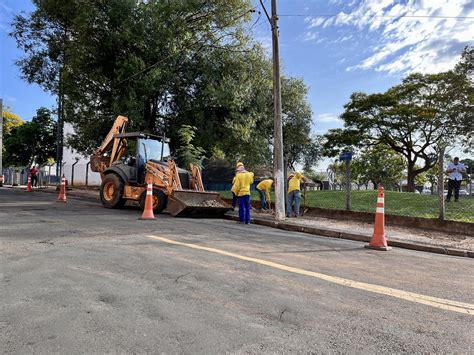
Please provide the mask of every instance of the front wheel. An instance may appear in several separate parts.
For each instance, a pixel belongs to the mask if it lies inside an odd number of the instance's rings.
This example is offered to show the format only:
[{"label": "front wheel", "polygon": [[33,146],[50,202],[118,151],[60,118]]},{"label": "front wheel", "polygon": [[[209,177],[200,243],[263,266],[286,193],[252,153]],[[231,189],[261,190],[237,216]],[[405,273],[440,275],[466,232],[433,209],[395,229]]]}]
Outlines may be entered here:
[{"label": "front wheel", "polygon": [[100,198],[102,203],[104,207],[109,208],[122,208],[125,204],[127,200],[123,199],[124,183],[122,179],[117,175],[112,173],[107,175],[106,175],[101,185],[100,194]]},{"label": "front wheel", "polygon": [[[160,213],[166,208],[167,204],[167,196],[162,190],[157,188],[153,188],[153,211],[158,214]],[[146,190],[141,194],[140,199],[140,206],[143,211],[145,207],[146,194]]]}]

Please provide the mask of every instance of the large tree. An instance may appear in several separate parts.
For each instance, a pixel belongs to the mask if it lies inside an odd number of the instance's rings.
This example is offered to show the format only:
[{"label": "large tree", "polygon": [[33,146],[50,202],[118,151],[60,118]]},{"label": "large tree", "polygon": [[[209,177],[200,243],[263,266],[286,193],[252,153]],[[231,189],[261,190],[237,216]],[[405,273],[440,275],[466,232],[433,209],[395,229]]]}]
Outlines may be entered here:
[{"label": "large tree", "polygon": [[351,95],[350,102],[345,105],[345,111],[341,116],[345,125],[344,129],[331,130],[326,136],[325,150],[331,154],[335,154],[338,150],[350,147],[365,147],[383,144],[404,157],[407,169],[408,191],[414,191],[416,176],[430,169],[436,164],[438,156],[438,148],[441,143],[454,145],[458,142],[457,138],[472,135],[473,109],[474,105],[470,93],[472,82],[464,72],[450,71],[445,73],[435,74],[413,74],[404,79],[401,84],[393,87],[381,94],[367,94],[358,92]]},{"label": "large tree", "polygon": [[[240,158],[255,164],[271,161],[272,105],[271,64],[260,44],[253,42],[245,28],[252,9],[248,0],[227,0],[209,1],[199,0],[179,1],[157,0],[148,1],[116,0],[102,2],[84,1],[35,0],[36,9],[32,14],[16,16],[12,34],[26,54],[18,63],[26,79],[41,85],[47,90],[57,92],[60,87],[64,97],[65,119],[73,124],[76,134],[70,141],[71,146],[82,152],[89,152],[97,146],[105,135],[117,114],[127,115],[131,120],[130,130],[143,130],[153,133],[165,133],[170,137],[173,152],[179,148],[179,130],[188,124],[197,128],[195,144],[208,152],[234,159]],[[306,87],[290,79],[283,83],[283,92],[293,92],[290,96],[299,102],[283,101],[283,112],[291,120],[307,120],[307,110],[297,110],[297,117],[292,108],[306,106]],[[305,130],[301,135],[301,150],[307,149],[309,132]],[[295,160],[303,161],[301,154]]]}]

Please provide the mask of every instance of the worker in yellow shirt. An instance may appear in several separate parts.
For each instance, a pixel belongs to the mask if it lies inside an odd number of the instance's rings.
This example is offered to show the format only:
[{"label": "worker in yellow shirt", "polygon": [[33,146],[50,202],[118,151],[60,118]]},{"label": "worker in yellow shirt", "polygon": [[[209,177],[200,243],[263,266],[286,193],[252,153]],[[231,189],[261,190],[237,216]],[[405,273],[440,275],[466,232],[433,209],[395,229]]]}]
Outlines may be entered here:
[{"label": "worker in yellow shirt", "polygon": [[273,184],[273,180],[269,178],[261,181],[256,187],[258,193],[259,191],[261,208],[262,210],[270,208],[269,203],[270,205],[270,191]]},{"label": "worker in yellow shirt", "polygon": [[239,220],[241,223],[250,224],[250,186],[253,182],[254,175],[253,172],[247,172],[243,164],[237,168],[237,173],[235,177],[235,190],[238,197],[239,207]]},{"label": "worker in yellow shirt", "polygon": [[291,174],[288,183],[288,200],[287,213],[287,217],[292,217],[292,209],[293,201],[295,204],[295,216],[299,218],[300,210],[300,202],[301,198],[300,191],[301,180],[305,177],[300,173],[298,172],[295,174]]},{"label": "worker in yellow shirt", "polygon": [[[237,195],[237,189],[235,183],[236,179],[235,175],[232,181],[232,186],[231,190],[232,194],[232,207],[234,210],[237,203],[238,198]],[[243,166],[243,163],[239,162],[236,165],[236,171],[235,169],[236,174],[239,167]]]}]

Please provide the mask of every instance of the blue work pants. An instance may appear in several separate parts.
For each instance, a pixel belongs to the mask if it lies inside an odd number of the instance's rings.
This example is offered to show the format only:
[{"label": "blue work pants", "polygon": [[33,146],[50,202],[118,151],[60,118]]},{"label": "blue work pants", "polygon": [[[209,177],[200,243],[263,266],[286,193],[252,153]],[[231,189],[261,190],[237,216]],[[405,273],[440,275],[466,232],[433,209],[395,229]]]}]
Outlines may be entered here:
[{"label": "blue work pants", "polygon": [[250,224],[250,195],[243,195],[245,196],[240,196],[238,197],[239,207],[239,218],[240,222],[247,224]]},{"label": "blue work pants", "polygon": [[287,216],[290,217],[292,216],[292,209],[293,201],[295,204],[295,213],[296,217],[299,217],[300,211],[300,198],[301,200],[300,194],[301,194],[299,190],[292,190],[288,195],[288,197]]},{"label": "blue work pants", "polygon": [[259,193],[260,197],[260,201],[261,207],[262,210],[266,209],[266,197],[265,192],[266,191],[262,190],[257,189]]}]

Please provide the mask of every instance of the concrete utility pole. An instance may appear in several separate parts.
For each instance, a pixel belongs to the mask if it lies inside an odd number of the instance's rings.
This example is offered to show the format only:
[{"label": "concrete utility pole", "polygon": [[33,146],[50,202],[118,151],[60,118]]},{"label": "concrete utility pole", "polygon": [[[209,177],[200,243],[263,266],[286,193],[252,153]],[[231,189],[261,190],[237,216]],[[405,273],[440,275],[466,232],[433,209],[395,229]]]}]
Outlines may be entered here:
[{"label": "concrete utility pole", "polygon": [[56,149],[56,176],[59,180],[58,181],[58,185],[60,182],[60,177],[62,174],[62,169],[63,163],[62,165],[63,151],[63,134],[64,136],[63,130],[64,126],[63,115],[63,104],[62,81],[62,76],[60,71],[59,78],[59,82],[58,105],[58,117],[57,126]]},{"label": "concrete utility pole", "polygon": [[4,180],[3,173],[2,157],[3,145],[3,100],[4,99],[0,98],[0,187],[4,186],[3,185],[3,178]]},{"label": "concrete utility pole", "polygon": [[273,88],[274,110],[274,150],[273,154],[274,166],[275,205],[275,220],[280,221],[285,220],[285,203],[286,199],[284,173],[285,168],[283,158],[283,139],[282,128],[281,105],[281,91],[280,68],[279,52],[278,33],[278,21],[276,5],[276,0],[272,0],[271,5],[271,19],[262,1],[260,0],[260,3],[271,25],[272,31],[272,48],[273,70]]}]

